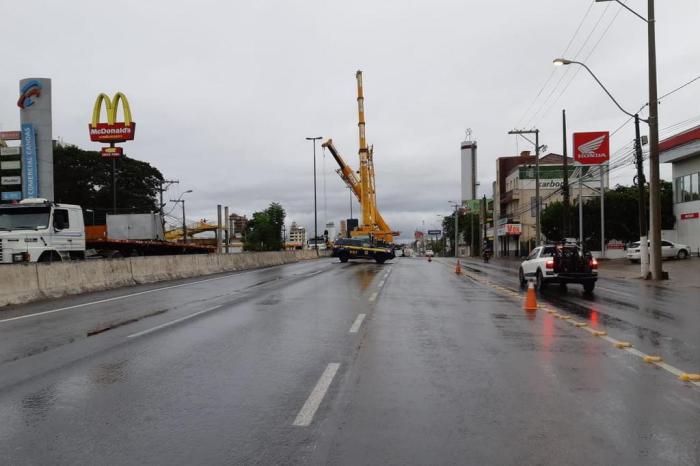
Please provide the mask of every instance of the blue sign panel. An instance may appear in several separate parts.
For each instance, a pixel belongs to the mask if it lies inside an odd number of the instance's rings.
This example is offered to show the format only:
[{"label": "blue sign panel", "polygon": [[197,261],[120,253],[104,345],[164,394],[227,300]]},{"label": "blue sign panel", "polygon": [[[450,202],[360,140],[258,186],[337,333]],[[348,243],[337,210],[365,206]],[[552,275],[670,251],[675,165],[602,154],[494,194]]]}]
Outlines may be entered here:
[{"label": "blue sign panel", "polygon": [[442,233],[442,231],[440,230],[428,230],[428,235],[433,236],[440,236]]},{"label": "blue sign panel", "polygon": [[21,139],[23,167],[22,171],[23,179],[23,198],[33,198],[38,197],[38,181],[37,158],[36,132],[33,124],[27,123],[21,124]]},{"label": "blue sign panel", "polygon": [[22,199],[22,192],[16,191],[18,192],[2,192],[1,195],[1,200],[4,201],[18,201]]}]

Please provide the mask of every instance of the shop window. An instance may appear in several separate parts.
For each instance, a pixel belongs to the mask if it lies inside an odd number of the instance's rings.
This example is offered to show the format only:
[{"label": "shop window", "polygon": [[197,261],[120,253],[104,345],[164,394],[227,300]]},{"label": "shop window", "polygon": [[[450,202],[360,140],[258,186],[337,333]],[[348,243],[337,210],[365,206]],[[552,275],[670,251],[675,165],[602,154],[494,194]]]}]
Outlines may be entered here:
[{"label": "shop window", "polygon": [[700,200],[700,173],[696,173],[691,176],[692,184],[693,190],[692,188],[692,193],[691,198],[695,201]]},{"label": "shop window", "polygon": [[683,181],[682,202],[687,202],[691,200],[692,192],[692,190],[691,175],[687,175],[683,177]]}]

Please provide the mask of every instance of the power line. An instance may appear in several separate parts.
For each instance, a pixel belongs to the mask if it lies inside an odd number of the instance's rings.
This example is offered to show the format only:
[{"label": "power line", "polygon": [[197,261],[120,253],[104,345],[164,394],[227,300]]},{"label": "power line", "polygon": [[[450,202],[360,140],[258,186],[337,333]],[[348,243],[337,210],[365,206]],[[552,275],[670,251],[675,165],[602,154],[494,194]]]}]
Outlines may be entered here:
[{"label": "power line", "polygon": [[[527,115],[535,104],[537,100],[540,96],[553,77],[556,72],[556,68],[553,68],[550,73],[548,77],[530,104],[523,113],[518,122],[517,126],[521,126],[521,124]],[[589,5],[578,26],[572,35],[566,47],[560,56],[565,56],[576,37],[580,31],[592,8],[596,1],[592,1]]]}]

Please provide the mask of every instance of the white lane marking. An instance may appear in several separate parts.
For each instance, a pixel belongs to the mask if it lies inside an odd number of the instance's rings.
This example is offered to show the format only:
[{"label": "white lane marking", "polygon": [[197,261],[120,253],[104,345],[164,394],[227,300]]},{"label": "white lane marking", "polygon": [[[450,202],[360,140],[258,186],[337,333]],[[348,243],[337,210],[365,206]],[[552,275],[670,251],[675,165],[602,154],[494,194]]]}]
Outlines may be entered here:
[{"label": "white lane marking", "polygon": [[381,280],[378,285],[378,288],[382,288],[384,286],[385,282],[384,280]]},{"label": "white lane marking", "polygon": [[127,336],[127,338],[133,338],[145,335],[161,329],[175,324],[195,317],[202,314],[224,307],[220,305],[197,312],[157,326],[153,327],[149,329],[132,334]]},{"label": "white lane marking", "polygon": [[76,305],[45,311],[0,320],[0,324],[17,320],[40,316],[68,310],[80,308],[119,300],[155,292],[187,286],[214,281],[226,279],[235,276],[245,275],[251,273],[259,271],[257,270],[251,270],[251,271],[231,273],[224,276],[206,279],[180,284],[167,286],[143,291],[114,297]]},{"label": "white lane marking", "polygon": [[362,313],[358,315],[356,319],[352,325],[349,331],[349,333],[357,333],[363,321],[366,316],[367,315]]},{"label": "white lane marking", "polygon": [[369,301],[372,302],[376,300],[378,294],[379,293],[375,292],[369,297]]},{"label": "white lane marking", "polygon": [[317,383],[313,390],[297,415],[293,423],[294,426],[298,426],[305,427],[310,425],[316,412],[320,405],[339,367],[340,363],[329,363]]}]

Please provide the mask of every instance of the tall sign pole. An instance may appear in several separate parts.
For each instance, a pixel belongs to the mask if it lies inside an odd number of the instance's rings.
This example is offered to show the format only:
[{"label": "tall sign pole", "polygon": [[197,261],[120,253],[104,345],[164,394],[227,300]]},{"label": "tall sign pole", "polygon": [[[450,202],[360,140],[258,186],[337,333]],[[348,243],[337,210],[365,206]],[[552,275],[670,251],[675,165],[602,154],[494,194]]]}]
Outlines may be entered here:
[{"label": "tall sign pole", "polygon": [[20,81],[20,94],[17,104],[20,110],[22,157],[23,198],[44,198],[50,201],[54,200],[53,150],[52,127],[51,80],[46,78],[27,78]]},{"label": "tall sign pole", "polygon": [[566,123],[566,110],[562,109],[562,133],[563,137],[562,141],[563,145],[563,183],[562,190],[564,207],[563,230],[563,237],[565,238],[569,235],[570,221],[570,214],[569,210],[570,206],[570,202],[568,168],[568,151]]}]

